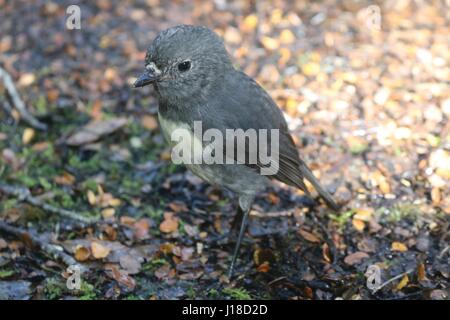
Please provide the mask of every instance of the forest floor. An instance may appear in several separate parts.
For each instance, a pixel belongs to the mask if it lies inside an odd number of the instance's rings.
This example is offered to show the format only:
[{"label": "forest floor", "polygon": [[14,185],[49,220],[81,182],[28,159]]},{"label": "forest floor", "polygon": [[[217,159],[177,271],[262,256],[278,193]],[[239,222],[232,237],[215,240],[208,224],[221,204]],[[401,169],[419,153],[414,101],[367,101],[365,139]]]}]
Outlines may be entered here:
[{"label": "forest floor", "polygon": [[[450,21],[448,1],[374,1],[301,1],[294,5],[287,1],[210,1],[99,1],[81,4],[81,30],[66,30],[66,7],[77,1],[0,1],[0,64],[11,76],[27,108],[47,129],[41,131],[23,120],[17,110],[7,111],[6,88],[0,83],[0,299],[448,299],[450,270],[450,42]],[[209,25],[223,37],[236,65],[264,86],[284,112],[303,158],[344,209],[337,214],[305,197],[301,192],[277,183],[257,198],[236,269],[236,280],[225,277],[234,243],[220,244],[211,240],[227,232],[236,208],[236,199],[230,194],[202,182],[182,167],[173,165],[156,118],[157,106],[152,88],[134,89],[130,85],[144,67],[145,50],[158,31],[180,23]],[[81,289],[71,289],[66,286],[69,264],[81,266]]]}]

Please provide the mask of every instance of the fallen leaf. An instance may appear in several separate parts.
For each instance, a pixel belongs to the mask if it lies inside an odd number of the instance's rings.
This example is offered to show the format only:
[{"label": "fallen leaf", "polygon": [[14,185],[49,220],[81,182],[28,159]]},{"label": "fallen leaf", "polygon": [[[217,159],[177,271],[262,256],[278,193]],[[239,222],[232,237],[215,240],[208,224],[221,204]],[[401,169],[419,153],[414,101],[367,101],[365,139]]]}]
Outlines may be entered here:
[{"label": "fallen leaf", "polygon": [[172,213],[170,213],[166,212],[165,214],[164,212],[164,221],[160,224],[159,228],[161,232],[166,233],[171,233],[177,231],[179,226],[178,219],[175,217],[174,217]]},{"label": "fallen leaf", "polygon": [[349,265],[353,265],[361,263],[363,259],[369,258],[369,256],[367,253],[360,251],[358,251],[349,255],[344,258],[344,262]]},{"label": "fallen leaf", "polygon": [[138,240],[142,240],[147,239],[150,237],[149,230],[151,224],[149,219],[145,218],[143,218],[139,220],[133,225],[134,231],[134,237]]},{"label": "fallen leaf", "polygon": [[258,24],[258,18],[256,15],[252,14],[247,16],[246,16],[242,23],[241,30],[244,32],[251,32],[255,29]]},{"label": "fallen leaf", "polygon": [[102,217],[106,219],[111,218],[115,215],[115,209],[113,208],[105,208],[107,209],[103,209],[101,212]]},{"label": "fallen leaf", "polygon": [[399,291],[405,287],[409,282],[409,278],[407,274],[405,274],[402,279],[398,284],[396,288],[397,291]]},{"label": "fallen leaf", "polygon": [[400,242],[393,242],[391,246],[391,250],[394,251],[402,252],[406,252],[408,249],[406,245]]},{"label": "fallen leaf", "polygon": [[303,229],[299,229],[299,231],[298,231],[301,236],[308,241],[315,243],[319,243],[320,242],[320,238],[313,234]]},{"label": "fallen leaf", "polygon": [[273,262],[275,259],[275,257],[272,250],[271,249],[259,248],[258,249],[254,251],[253,258],[255,265],[259,266],[260,265],[266,262]]},{"label": "fallen leaf", "polygon": [[425,266],[423,263],[420,263],[418,266],[417,271],[417,275],[418,281],[423,281],[427,279],[426,277]]},{"label": "fallen leaf", "polygon": [[270,263],[267,261],[264,262],[257,267],[257,271],[261,273],[267,273],[270,269]]},{"label": "fallen leaf", "polygon": [[87,192],[87,196],[89,204],[91,205],[95,205],[97,201],[97,199],[93,191],[92,190],[88,190]]},{"label": "fallen leaf", "polygon": [[34,82],[36,78],[34,74],[30,73],[23,73],[25,74],[21,75],[18,81],[18,86],[21,87],[25,87],[30,85]]},{"label": "fallen leaf", "polygon": [[25,145],[29,144],[34,137],[35,135],[35,130],[31,128],[26,128],[23,133],[22,136],[22,143]]},{"label": "fallen leaf", "polygon": [[142,118],[141,122],[144,128],[145,128],[150,131],[153,131],[157,129],[158,127],[158,123],[155,117],[154,116],[146,115]]},{"label": "fallen leaf", "polygon": [[53,180],[54,180],[55,183],[63,185],[73,185],[76,180],[76,178],[72,175],[66,172],[63,173],[63,174],[59,176],[55,176]]},{"label": "fallen leaf", "polygon": [[95,120],[90,122],[86,125],[79,129],[66,140],[66,144],[73,146],[79,146],[90,143],[94,142],[103,136],[108,135],[116,131],[126,125],[128,119],[122,118],[114,118],[116,119],[102,120],[104,121]]},{"label": "fallen leaf", "polygon": [[315,76],[319,74],[320,70],[320,64],[313,62],[309,62],[307,63],[302,65],[302,71],[304,75],[309,76]]},{"label": "fallen leaf", "polygon": [[128,274],[136,274],[140,272],[141,268],[141,264],[139,260],[135,257],[130,255],[124,255],[119,258],[119,260],[120,266],[125,270],[126,270]]},{"label": "fallen leaf", "polygon": [[365,226],[365,222],[361,220],[353,218],[352,220],[352,224],[355,229],[360,232],[362,232],[364,230]]},{"label": "fallen leaf", "polygon": [[89,258],[91,254],[90,249],[86,247],[81,245],[79,245],[75,247],[75,249],[74,256],[77,261],[83,262],[89,259]]},{"label": "fallen leaf", "polygon": [[266,36],[264,36],[261,38],[261,42],[265,49],[266,48],[268,50],[275,50],[279,48],[279,42],[277,39]]},{"label": "fallen leaf", "polygon": [[93,241],[91,244],[91,251],[94,258],[98,259],[102,259],[106,257],[107,257],[111,250],[111,249],[97,242]]},{"label": "fallen leaf", "polygon": [[291,30],[288,29],[284,29],[281,33],[279,39],[281,43],[285,44],[289,44],[293,43],[296,39],[295,35],[293,34]]}]

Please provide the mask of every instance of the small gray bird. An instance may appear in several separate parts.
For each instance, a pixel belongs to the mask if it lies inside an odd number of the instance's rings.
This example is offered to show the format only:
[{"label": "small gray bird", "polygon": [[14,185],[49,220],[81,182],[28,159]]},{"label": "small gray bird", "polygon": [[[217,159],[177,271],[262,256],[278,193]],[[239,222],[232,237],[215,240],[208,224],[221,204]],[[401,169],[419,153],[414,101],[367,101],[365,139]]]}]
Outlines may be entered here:
[{"label": "small gray bird", "polygon": [[312,184],[329,207],[337,211],[338,207],[331,196],[319,183],[307,166],[300,158],[282,113],[266,91],[251,78],[234,67],[221,38],[208,28],[200,26],[179,25],[160,32],[148,49],[145,61],[145,72],[137,78],[134,87],[142,87],[150,84],[154,86],[159,104],[158,114],[161,128],[167,141],[173,145],[170,138],[175,129],[184,128],[193,133],[194,121],[201,121],[204,130],[212,128],[224,133],[226,129],[279,129],[279,170],[273,175],[262,175],[259,169],[263,166],[261,163],[237,162],[230,164],[185,164],[193,173],[209,183],[229,189],[239,195],[239,203],[237,217],[241,220],[239,232],[228,274],[232,278],[236,260],[245,230],[249,212],[256,195],[263,190],[272,178],[298,188],[310,195],[303,181],[304,177]]}]

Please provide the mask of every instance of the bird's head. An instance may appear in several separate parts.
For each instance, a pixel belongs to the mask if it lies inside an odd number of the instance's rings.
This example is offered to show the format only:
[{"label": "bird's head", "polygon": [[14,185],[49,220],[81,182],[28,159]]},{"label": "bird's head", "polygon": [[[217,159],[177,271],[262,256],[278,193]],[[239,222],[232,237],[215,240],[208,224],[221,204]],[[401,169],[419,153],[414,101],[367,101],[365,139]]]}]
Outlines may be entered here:
[{"label": "bird's head", "polygon": [[216,84],[223,74],[232,68],[232,64],[221,38],[211,30],[205,27],[185,25],[180,25],[166,30],[159,33],[147,51],[144,71],[135,82],[134,87],[143,87],[152,83],[161,98],[171,101],[183,101],[192,97],[204,95],[212,85]]}]

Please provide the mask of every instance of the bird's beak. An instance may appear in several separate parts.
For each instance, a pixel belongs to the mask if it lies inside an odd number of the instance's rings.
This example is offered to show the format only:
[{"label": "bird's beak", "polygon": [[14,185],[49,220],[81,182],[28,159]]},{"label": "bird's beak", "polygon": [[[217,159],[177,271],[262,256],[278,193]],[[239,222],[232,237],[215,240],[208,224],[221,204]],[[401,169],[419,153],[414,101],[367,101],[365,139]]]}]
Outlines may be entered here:
[{"label": "bird's beak", "polygon": [[143,87],[152,83],[156,82],[160,77],[160,75],[155,74],[149,71],[143,71],[145,72],[141,74],[135,82],[134,85],[135,88],[142,87]]}]

